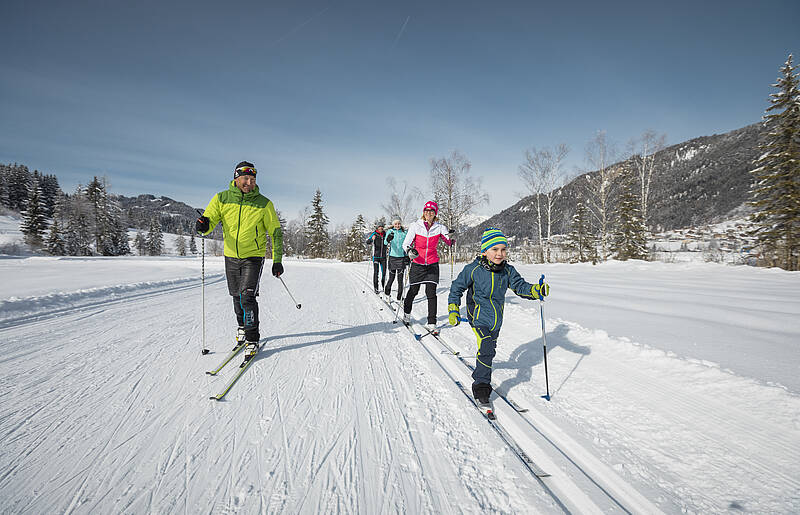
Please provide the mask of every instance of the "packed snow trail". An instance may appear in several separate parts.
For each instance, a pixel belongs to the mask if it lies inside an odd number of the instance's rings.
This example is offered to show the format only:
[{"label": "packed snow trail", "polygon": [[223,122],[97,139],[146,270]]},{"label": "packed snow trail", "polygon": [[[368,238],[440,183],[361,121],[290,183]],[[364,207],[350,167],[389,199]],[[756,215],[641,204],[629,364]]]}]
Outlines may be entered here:
[{"label": "packed snow trail", "polygon": [[[785,389],[739,377],[713,363],[692,359],[681,359],[672,352],[646,346],[624,337],[612,337],[602,329],[588,329],[568,319],[579,312],[587,319],[591,315],[564,302],[546,302],[548,357],[552,402],[543,401],[544,385],[541,330],[538,305],[508,294],[504,322],[493,367],[493,380],[514,401],[532,409],[527,415],[535,424],[544,416],[579,444],[578,450],[598,457],[665,511],[723,512],[737,509],[766,513],[797,513],[800,502],[800,398]],[[696,317],[707,316],[706,326],[719,331],[732,314],[716,310],[721,298],[731,304],[745,291],[768,286],[758,271],[744,270],[759,280],[751,285],[736,275],[734,279],[692,277],[694,288],[700,292],[725,290],[729,297],[717,293],[707,308],[694,308]],[[585,294],[581,302],[628,296],[634,305],[637,301],[635,284],[647,276],[629,272],[631,283],[619,277],[616,289],[609,280],[603,297]],[[475,337],[465,324],[441,332],[463,356],[475,353]],[[798,290],[794,290],[794,300],[760,322],[767,325],[773,319],[782,332],[787,328],[785,313],[798,310]],[[785,360],[762,350],[758,339],[751,339],[751,351],[762,362],[793,363],[796,370],[796,354]],[[584,282],[570,276],[580,270],[554,265],[555,272],[565,275],[561,281],[569,291],[577,291]],[[525,277],[534,277],[543,266],[517,266]],[[728,340],[735,340],[739,323],[715,345],[727,348]],[[445,302],[450,281],[445,277],[438,291],[440,305]],[[667,287],[651,288],[664,298],[672,293]],[[628,325],[636,325],[638,313],[629,315]],[[683,285],[672,282],[676,299]],[[676,319],[674,332],[685,330]],[[649,308],[647,301],[640,300],[643,309]],[[643,332],[648,328],[644,323],[637,331]]]},{"label": "packed snow trail", "polygon": [[[233,346],[233,316],[219,258],[209,260],[206,291],[210,356],[200,356],[199,258],[80,259],[0,259],[0,437],[0,505],[10,513],[171,512],[229,513],[342,511],[558,513],[559,509],[442,371],[441,359],[459,364],[453,356],[428,354],[428,343],[415,341],[363,286],[370,265],[288,260],[286,281],[303,308],[298,311],[278,282],[267,274],[262,280],[264,351],[220,404],[206,399],[231,377],[231,370],[206,376]],[[548,435],[537,437],[534,428],[513,436],[546,449],[550,438],[563,454],[550,456],[557,468],[603,511],[618,511],[598,497],[595,460],[614,471],[602,488],[632,487],[665,513],[800,513],[800,398],[798,394],[800,273],[714,265],[668,266],[657,263],[609,263],[595,267],[579,265],[518,265],[524,278],[545,273],[554,290],[545,305],[551,402],[543,400],[542,340],[538,304],[508,295],[493,377],[501,391],[531,410],[522,415]],[[442,337],[468,357],[475,354],[475,335],[464,325],[442,329]],[[439,284],[440,327],[446,324],[447,273]],[[424,320],[424,294],[413,306],[416,320]],[[691,290],[693,303],[681,302]],[[573,511],[588,511],[585,502]]]},{"label": "packed snow trail", "polygon": [[236,366],[213,377],[204,374],[233,347],[234,325],[230,299],[223,281],[206,286],[209,356],[200,355],[199,289],[180,289],[159,295],[66,311],[59,317],[20,323],[0,330],[4,350],[0,358],[0,433],[4,442],[0,455],[0,503],[12,513],[114,513],[131,512],[408,513],[559,512],[558,506],[533,482],[513,455],[499,446],[476,412],[465,408],[463,395],[454,395],[446,378],[408,333],[365,305],[363,294],[340,265],[293,262],[284,278],[304,308],[297,310],[277,281],[267,275],[261,280],[262,349],[251,366],[221,403],[207,400],[224,383]]}]

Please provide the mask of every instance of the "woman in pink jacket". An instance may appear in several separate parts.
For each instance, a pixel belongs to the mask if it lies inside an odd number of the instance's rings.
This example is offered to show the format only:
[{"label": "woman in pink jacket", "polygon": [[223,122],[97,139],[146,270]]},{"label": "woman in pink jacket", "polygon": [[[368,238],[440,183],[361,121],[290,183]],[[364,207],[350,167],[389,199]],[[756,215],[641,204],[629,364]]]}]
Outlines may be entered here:
[{"label": "woman in pink jacket", "polygon": [[448,246],[454,245],[454,240],[448,237],[449,231],[441,224],[437,222],[438,206],[436,202],[430,201],[424,205],[422,218],[412,223],[402,245],[412,260],[409,276],[409,289],[404,302],[404,313],[403,320],[407,325],[410,321],[410,314],[414,298],[419,291],[421,285],[425,284],[426,296],[428,300],[428,313],[426,329],[431,332],[436,332],[436,318],[437,304],[436,289],[439,279],[439,261],[437,246],[440,240]]}]

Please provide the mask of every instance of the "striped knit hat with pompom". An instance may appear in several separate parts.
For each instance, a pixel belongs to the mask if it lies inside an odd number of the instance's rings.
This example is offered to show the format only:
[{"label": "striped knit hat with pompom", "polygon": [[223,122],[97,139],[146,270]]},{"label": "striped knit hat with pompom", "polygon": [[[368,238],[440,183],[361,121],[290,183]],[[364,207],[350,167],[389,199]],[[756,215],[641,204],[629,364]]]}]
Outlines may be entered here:
[{"label": "striped knit hat with pompom", "polygon": [[502,244],[507,246],[507,238],[498,228],[490,227],[483,232],[481,240],[481,252],[484,252],[490,248],[498,244]]}]

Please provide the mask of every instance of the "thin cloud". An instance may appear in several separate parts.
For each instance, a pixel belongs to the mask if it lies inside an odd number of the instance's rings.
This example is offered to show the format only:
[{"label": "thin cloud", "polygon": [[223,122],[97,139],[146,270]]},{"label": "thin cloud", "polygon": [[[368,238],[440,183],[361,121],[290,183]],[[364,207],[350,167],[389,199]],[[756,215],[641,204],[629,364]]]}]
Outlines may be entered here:
[{"label": "thin cloud", "polygon": [[399,41],[404,32],[407,25],[410,19],[410,16],[408,16],[401,28],[395,39],[391,48],[394,49]]},{"label": "thin cloud", "polygon": [[286,34],[277,40],[273,42],[273,45],[276,45],[282,42],[291,36],[309,23],[323,14],[331,7],[327,7],[320,11],[305,21],[296,26]]}]

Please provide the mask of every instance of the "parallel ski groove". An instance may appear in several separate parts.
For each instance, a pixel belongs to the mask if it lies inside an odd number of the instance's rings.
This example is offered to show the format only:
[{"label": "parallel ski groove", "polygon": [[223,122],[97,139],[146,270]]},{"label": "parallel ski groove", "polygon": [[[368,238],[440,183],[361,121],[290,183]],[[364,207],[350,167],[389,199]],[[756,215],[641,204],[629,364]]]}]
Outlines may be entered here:
[{"label": "parallel ski groove", "polygon": [[[446,350],[450,354],[456,357],[461,361],[463,365],[470,369],[470,371],[474,371],[474,367],[459,351],[455,349],[442,339],[440,334],[436,333],[432,333],[423,327],[424,333],[417,333],[412,330],[415,339],[419,340],[428,335],[432,335]],[[499,396],[515,410],[520,413],[528,412],[528,408],[523,407],[513,400],[508,398],[507,394],[496,388],[493,383],[493,391]],[[381,298],[391,309],[391,303]]]},{"label": "parallel ski groove", "polygon": [[[451,376],[446,369],[445,372],[448,376],[459,388],[462,392],[471,402],[474,407],[478,409],[504,442],[520,460],[529,471],[541,483],[541,479],[551,475],[540,468],[524,451],[520,445],[499,425],[495,419],[490,419],[481,410],[473,398],[460,381]],[[410,324],[402,323],[411,333],[415,339],[420,340],[423,336],[431,335],[441,342],[437,334],[426,330],[425,334],[417,334]],[[378,295],[378,298],[386,304],[391,309],[391,304]],[[564,507],[554,494],[553,496],[557,503],[568,512],[565,506]],[[459,356],[454,353],[461,361],[464,361],[463,357]]]},{"label": "parallel ski groove", "polygon": [[[539,478],[550,477],[550,474],[546,472],[537,465],[502,427],[497,423],[496,419],[486,417],[487,421],[495,430],[508,446],[512,448],[520,459],[530,471],[532,473]],[[480,408],[461,381],[455,380],[455,382],[462,392],[472,403],[480,412]]]},{"label": "parallel ski groove", "polygon": [[[600,512],[600,508],[586,497],[583,492],[575,489],[575,485],[568,486],[557,481],[550,485],[549,481],[557,478],[538,477],[528,465],[526,458],[530,459],[526,453],[521,454],[516,451],[522,448],[505,428],[499,422],[487,420],[496,428],[500,437],[525,465],[534,478],[544,487],[546,491],[566,513],[570,513],[574,510],[589,512]],[[434,355],[432,350],[420,340],[431,333],[417,334],[410,325],[405,324],[416,340],[420,341],[429,353],[437,362],[450,379],[458,383],[457,379]],[[627,513],[633,513],[610,492],[604,488],[582,468],[577,467],[615,504]],[[530,425],[530,421],[521,413],[529,410],[519,406],[500,392],[495,392],[502,399]],[[462,356],[452,353],[453,349],[439,336],[433,337],[450,353],[456,356],[464,367],[473,371],[472,367]],[[546,440],[560,453],[577,466],[569,455],[553,441],[548,438]],[[646,502],[652,509],[652,513],[659,513],[658,509],[651,504]],[[462,393],[466,393],[468,398],[472,400],[471,396],[462,389]],[[537,428],[531,425],[530,427],[541,434]],[[391,305],[378,295],[384,303]],[[511,440],[516,444],[509,444]],[[508,441],[503,436],[508,436]]]}]

